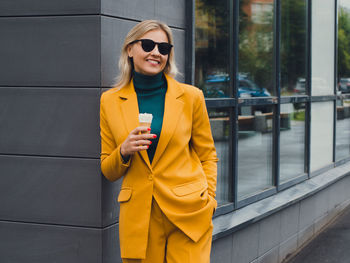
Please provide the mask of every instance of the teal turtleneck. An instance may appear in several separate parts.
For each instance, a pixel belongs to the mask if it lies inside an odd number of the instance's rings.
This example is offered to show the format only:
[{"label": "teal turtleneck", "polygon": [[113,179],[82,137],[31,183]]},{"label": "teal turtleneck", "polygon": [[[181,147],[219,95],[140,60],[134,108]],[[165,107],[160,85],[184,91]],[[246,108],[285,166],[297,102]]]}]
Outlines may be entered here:
[{"label": "teal turtleneck", "polygon": [[158,143],[162,127],[164,111],[165,97],[166,92],[167,88],[167,83],[165,78],[162,72],[156,75],[152,76],[144,75],[134,71],[133,74],[133,82],[137,96],[139,111],[139,113],[151,113],[153,116],[151,127],[151,133],[157,135],[157,138],[153,139],[152,143],[147,151],[150,162],[151,164],[153,159]]}]

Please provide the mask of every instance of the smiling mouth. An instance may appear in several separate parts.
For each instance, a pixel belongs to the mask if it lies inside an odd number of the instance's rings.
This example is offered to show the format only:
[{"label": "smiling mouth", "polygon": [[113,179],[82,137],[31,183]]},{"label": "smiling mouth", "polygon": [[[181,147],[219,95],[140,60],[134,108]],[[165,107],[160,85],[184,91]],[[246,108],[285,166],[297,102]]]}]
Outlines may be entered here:
[{"label": "smiling mouth", "polygon": [[148,59],[146,60],[152,64],[156,65],[160,64],[160,62],[155,60]]}]

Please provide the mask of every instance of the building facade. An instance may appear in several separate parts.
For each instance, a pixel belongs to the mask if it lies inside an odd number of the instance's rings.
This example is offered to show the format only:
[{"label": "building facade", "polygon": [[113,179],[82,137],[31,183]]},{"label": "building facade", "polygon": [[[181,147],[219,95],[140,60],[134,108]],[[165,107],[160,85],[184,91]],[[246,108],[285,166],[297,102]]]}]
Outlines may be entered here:
[{"label": "building facade", "polygon": [[181,73],[176,79],[198,86],[204,93],[219,159],[217,193],[218,208],[213,216],[214,228],[211,262],[232,263],[282,262],[313,237],[350,203],[350,66],[350,0],[202,0],[184,1],[152,0],[114,1],[110,0],[60,1],[17,0],[0,2],[0,261],[5,263],[30,262],[98,263],[121,262],[118,239],[118,194],[120,182],[111,183],[104,179],[99,168],[100,143],[99,138],[99,101],[101,93],[112,86],[118,73],[117,62],[125,35],[139,21],[146,19],[158,19],[167,23],[174,32],[176,61]]}]

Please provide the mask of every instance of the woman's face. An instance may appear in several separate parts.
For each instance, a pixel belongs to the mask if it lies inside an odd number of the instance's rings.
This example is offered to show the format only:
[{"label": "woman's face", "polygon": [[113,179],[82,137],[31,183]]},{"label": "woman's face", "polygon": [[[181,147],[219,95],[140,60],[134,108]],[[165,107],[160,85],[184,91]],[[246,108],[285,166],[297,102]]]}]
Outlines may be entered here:
[{"label": "woman's face", "polygon": [[[135,43],[128,46],[128,55],[133,58],[134,68],[136,72],[146,75],[155,75],[163,71],[166,65],[168,59],[168,55],[162,55],[158,49],[158,45],[155,45],[154,49],[150,52],[146,52],[142,49],[141,40]],[[148,32],[138,39],[149,39],[159,43],[164,42],[168,43],[168,39],[166,34],[163,30],[157,29],[159,30],[153,30]]]}]

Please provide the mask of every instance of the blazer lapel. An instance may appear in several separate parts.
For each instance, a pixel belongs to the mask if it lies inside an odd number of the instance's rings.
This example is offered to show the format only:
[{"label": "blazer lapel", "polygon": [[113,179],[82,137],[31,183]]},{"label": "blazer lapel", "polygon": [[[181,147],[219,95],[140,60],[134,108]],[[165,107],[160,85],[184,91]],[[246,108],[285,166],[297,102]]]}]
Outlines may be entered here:
[{"label": "blazer lapel", "polygon": [[154,167],[160,158],[167,146],[170,140],[173,135],[179,119],[183,111],[184,103],[180,98],[184,92],[182,87],[178,85],[176,81],[166,75],[167,82],[168,86],[165,98],[165,105],[164,110],[163,123],[161,132],[155,155],[152,162],[152,167]]},{"label": "blazer lapel", "polygon": [[[131,80],[129,84],[127,86],[123,87],[119,94],[120,98],[124,101],[121,104],[121,110],[123,117],[125,125],[128,131],[128,135],[134,129],[139,126],[139,122],[138,118],[139,112],[137,97],[136,93],[134,89],[133,81]],[[146,150],[145,150],[138,152],[139,153],[151,171],[151,167],[149,159]]]}]

